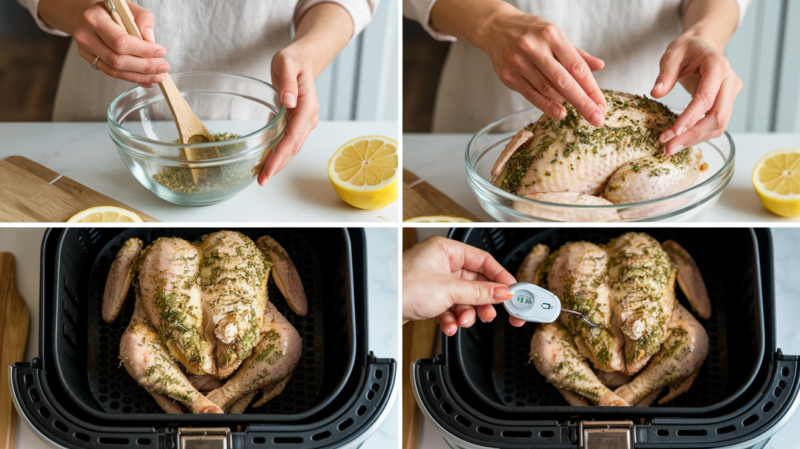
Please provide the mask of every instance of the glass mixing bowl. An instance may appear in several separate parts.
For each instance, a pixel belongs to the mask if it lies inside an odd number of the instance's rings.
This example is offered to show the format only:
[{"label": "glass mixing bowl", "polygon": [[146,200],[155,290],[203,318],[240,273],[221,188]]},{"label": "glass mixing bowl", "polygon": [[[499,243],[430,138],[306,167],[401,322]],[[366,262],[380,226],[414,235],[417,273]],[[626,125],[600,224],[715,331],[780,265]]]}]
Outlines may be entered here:
[{"label": "glass mixing bowl", "polygon": [[[137,180],[160,198],[176,204],[198,206],[214,204],[232,198],[252,182],[277,143],[283,136],[288,120],[285,108],[281,105],[276,88],[267,83],[247,76],[208,72],[190,72],[170,75],[185,99],[212,135],[218,136],[227,133],[223,142],[186,144],[178,143],[179,135],[170,110],[160,89],[136,87],[124,92],[111,103],[108,112],[109,133],[126,165]],[[191,162],[184,155],[191,152],[204,152],[208,156]]]},{"label": "glass mixing bowl", "polygon": [[583,206],[552,203],[528,199],[505,191],[491,184],[491,170],[502,151],[515,133],[524,126],[537,120],[543,113],[537,109],[532,108],[509,115],[489,124],[472,137],[466,148],[466,172],[468,182],[484,210],[497,220],[523,222],[554,221],[568,222],[581,221],[684,221],[697,220],[711,208],[731,179],[734,171],[734,142],[728,133],[698,145],[709,168],[702,173],[695,185],[686,190],[666,197],[634,203],[602,206]]}]

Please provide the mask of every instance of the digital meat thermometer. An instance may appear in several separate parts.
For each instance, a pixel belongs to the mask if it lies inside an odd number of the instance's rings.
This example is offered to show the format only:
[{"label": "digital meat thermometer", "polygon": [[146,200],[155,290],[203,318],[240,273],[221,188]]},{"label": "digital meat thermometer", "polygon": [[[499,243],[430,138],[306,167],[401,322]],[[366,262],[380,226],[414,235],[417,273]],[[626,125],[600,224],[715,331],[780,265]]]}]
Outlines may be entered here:
[{"label": "digital meat thermometer", "polygon": [[509,286],[509,299],[502,303],[510,315],[529,322],[544,323],[551,323],[555,321],[561,312],[571,313],[578,316],[585,322],[593,327],[599,327],[601,326],[591,322],[581,313],[571,310],[562,308],[561,303],[558,297],[549,291],[534,284],[522,282]]}]

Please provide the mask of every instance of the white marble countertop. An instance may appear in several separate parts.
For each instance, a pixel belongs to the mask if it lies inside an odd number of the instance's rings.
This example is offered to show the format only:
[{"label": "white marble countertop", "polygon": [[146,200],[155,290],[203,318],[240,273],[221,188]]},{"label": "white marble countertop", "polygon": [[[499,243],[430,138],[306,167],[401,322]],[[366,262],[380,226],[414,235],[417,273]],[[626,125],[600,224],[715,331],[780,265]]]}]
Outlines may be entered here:
[{"label": "white marble countertop", "polygon": [[[469,186],[466,179],[464,160],[467,144],[472,136],[468,134],[438,134],[404,133],[403,138],[403,166],[417,175],[483,220],[496,221],[482,209]],[[766,210],[760,202],[750,180],[752,170],[759,158],[767,152],[781,148],[800,148],[800,134],[778,133],[733,133],[733,137],[736,152],[735,169],[732,180],[723,192],[717,202],[701,220],[707,222],[799,222],[800,217],[792,218],[779,217]]]},{"label": "white marble countertop", "polygon": [[[398,231],[394,228],[367,228],[368,267],[369,347],[378,357],[399,359],[399,314],[397,273]],[[14,253],[15,259],[17,289],[25,300],[30,312],[31,318],[25,361],[29,361],[38,354],[39,273],[40,267],[39,254],[44,228],[0,228],[0,251]],[[396,447],[400,432],[399,391],[399,373],[394,392],[395,399],[389,414],[382,424],[363,444],[363,449],[383,449]],[[35,435],[21,420],[17,422],[17,449],[43,449],[49,447]]]},{"label": "white marble countertop", "polygon": [[[773,236],[776,315],[777,321],[777,346],[787,355],[800,355],[800,328],[797,324],[797,319],[800,315],[800,282],[796,272],[800,264],[800,228],[773,228]],[[800,428],[800,411],[778,432],[774,435],[764,449],[800,449],[800,443],[797,438],[796,429]],[[443,438],[429,422],[425,421],[422,429],[419,447],[426,449],[450,449]],[[419,240],[435,235],[446,236],[447,229],[437,228],[418,229]]]},{"label": "white marble countertop", "polygon": [[255,181],[237,196],[225,202],[210,206],[200,207],[179,206],[158,198],[137,181],[124,164],[108,134],[108,125],[104,122],[78,123],[0,123],[0,160],[12,155],[21,155],[86,186],[165,222],[383,222],[397,223],[400,217],[398,201],[380,210],[361,210],[344,203],[333,190],[327,174],[327,164],[333,152],[350,139],[363,135],[383,135],[396,139],[399,133],[397,121],[366,122],[362,121],[322,121],[310,134],[301,152],[278,174],[260,188]]}]

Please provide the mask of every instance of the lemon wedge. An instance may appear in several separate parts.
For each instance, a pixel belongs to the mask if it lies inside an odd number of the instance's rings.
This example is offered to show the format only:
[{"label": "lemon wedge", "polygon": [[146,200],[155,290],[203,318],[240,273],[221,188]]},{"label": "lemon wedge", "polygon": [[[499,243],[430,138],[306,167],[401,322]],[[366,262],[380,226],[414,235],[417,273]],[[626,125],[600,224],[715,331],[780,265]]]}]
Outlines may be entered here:
[{"label": "lemon wedge", "polygon": [[418,217],[415,217],[404,220],[404,222],[409,223],[465,223],[472,222],[472,220],[460,217],[448,216],[422,216]]},{"label": "lemon wedge", "polygon": [[381,209],[397,200],[398,196],[398,167],[397,142],[391,138],[371,135],[358,137],[343,144],[331,157],[328,164],[328,175],[336,192],[342,200],[355,207],[363,209]]},{"label": "lemon wedge", "polygon": [[125,209],[113,206],[99,206],[86,209],[74,215],[66,222],[71,223],[113,223],[134,222],[138,223],[143,221],[137,214]]},{"label": "lemon wedge", "polygon": [[800,149],[779,149],[766,154],[758,161],[753,170],[751,177],[754,187],[763,205],[770,211],[778,215],[786,217],[795,217],[800,215]]}]

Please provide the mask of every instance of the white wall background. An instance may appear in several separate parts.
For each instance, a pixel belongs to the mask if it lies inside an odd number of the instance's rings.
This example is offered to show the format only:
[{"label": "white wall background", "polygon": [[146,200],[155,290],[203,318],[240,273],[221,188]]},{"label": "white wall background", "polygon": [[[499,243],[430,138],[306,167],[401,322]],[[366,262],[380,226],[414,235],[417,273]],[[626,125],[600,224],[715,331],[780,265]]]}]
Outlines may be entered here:
[{"label": "white wall background", "polygon": [[[734,70],[743,81],[744,87],[736,101],[728,132],[800,132],[800,26],[800,0],[754,0],[744,20],[730,41],[725,52]],[[681,88],[676,88],[664,99],[668,105],[687,105],[691,97]]]},{"label": "white wall background", "polygon": [[[382,0],[371,23],[358,38],[351,43],[318,78],[317,83],[321,120],[398,120],[398,86],[399,0]],[[29,14],[14,0],[0,0],[0,35],[35,35],[42,32],[36,27]]]},{"label": "white wall background", "polygon": [[317,87],[320,106],[320,120],[398,120],[398,50],[399,31],[398,26],[399,0],[381,0],[375,16],[370,24],[358,38],[349,44],[330,66],[317,78]]}]

